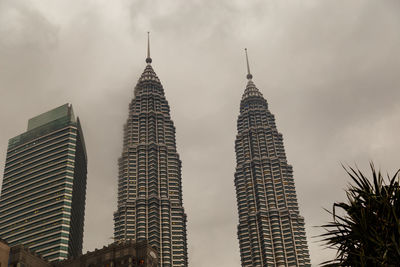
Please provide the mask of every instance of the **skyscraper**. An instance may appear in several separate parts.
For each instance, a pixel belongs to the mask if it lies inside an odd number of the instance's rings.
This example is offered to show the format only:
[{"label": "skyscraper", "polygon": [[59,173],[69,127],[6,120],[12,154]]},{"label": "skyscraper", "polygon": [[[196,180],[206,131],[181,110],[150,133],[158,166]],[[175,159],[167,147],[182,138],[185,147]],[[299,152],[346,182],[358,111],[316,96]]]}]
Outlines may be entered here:
[{"label": "skyscraper", "polygon": [[182,199],[181,164],[176,148],[175,133],[175,128],[170,116],[170,109],[164,94],[164,90],[151,64],[150,51],[148,42],[147,66],[138,81],[134,91],[134,97],[130,103],[128,119],[124,127],[123,150],[119,162],[118,197],[118,207],[114,215],[114,236],[116,241],[125,239],[146,240],[159,252],[160,267],[175,266],[187,266],[186,215],[184,211]]},{"label": "skyscraper", "polygon": [[75,118],[71,104],[66,104],[35,117],[29,120],[27,132],[10,139],[7,152],[0,202],[0,237],[7,241],[10,246],[23,244],[32,251],[41,255],[46,259],[51,261],[65,259],[70,256],[77,256],[81,254],[82,247],[87,171],[87,160],[85,146],[79,118]]},{"label": "skyscraper", "polygon": [[300,216],[297,201],[293,176],[292,166],[288,164],[285,153],[282,134],[277,131],[274,115],[269,112],[267,102],[252,80],[246,51],[246,56],[248,72],[247,76],[248,82],[240,104],[240,112],[237,123],[238,132],[235,143],[236,159],[235,185],[236,189],[239,218],[238,233],[242,266],[310,266],[309,256],[304,225],[304,219]]}]

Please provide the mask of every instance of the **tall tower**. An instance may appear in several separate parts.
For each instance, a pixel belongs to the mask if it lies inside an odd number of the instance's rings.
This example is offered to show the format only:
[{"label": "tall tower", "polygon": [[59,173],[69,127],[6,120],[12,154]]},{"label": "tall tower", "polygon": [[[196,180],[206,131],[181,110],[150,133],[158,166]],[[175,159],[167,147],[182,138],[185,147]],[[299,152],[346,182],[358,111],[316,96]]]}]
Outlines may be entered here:
[{"label": "tall tower", "polygon": [[248,82],[240,104],[240,112],[237,123],[238,132],[235,143],[236,159],[235,185],[236,189],[239,218],[238,233],[242,266],[263,266],[310,266],[309,256],[304,226],[304,219],[299,213],[292,170],[292,166],[287,163],[283,142],[282,134],[277,131],[274,115],[269,112],[267,102],[252,80],[246,50],[246,59],[248,72],[247,76]]},{"label": "tall tower", "polygon": [[0,201],[0,237],[8,242],[10,246],[22,244],[50,261],[60,260],[80,255],[82,249],[87,171],[87,161],[85,145],[79,119],[75,118],[71,104],[66,104],[35,117],[29,120],[27,132],[10,139],[8,147]]},{"label": "tall tower", "polygon": [[146,61],[147,65],[138,81],[134,90],[134,97],[130,103],[128,119],[124,127],[123,150],[119,162],[118,197],[118,205],[117,210],[114,214],[114,237],[116,241],[129,239],[140,240],[146,240],[159,252],[160,267],[175,266],[187,266],[186,215],[184,211],[182,197],[181,164],[176,148],[175,133],[175,128],[170,116],[170,109],[164,94],[164,90],[151,64],[149,41],[148,38],[148,52]]}]

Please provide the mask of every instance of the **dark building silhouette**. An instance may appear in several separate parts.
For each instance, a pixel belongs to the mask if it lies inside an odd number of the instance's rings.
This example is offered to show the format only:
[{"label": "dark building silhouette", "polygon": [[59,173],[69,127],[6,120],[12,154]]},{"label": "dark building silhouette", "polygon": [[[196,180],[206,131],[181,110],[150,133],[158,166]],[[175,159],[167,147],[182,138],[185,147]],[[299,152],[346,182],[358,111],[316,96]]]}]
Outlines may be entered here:
[{"label": "dark building silhouette", "polygon": [[10,248],[7,243],[7,242],[1,239],[0,240],[0,266],[8,266],[9,258]]},{"label": "dark building silhouette", "polygon": [[27,248],[22,245],[17,245],[15,246],[10,248],[10,252],[7,266],[14,267],[20,267],[24,266],[28,267],[51,267],[52,265],[51,263],[47,261],[41,256],[31,251]]},{"label": "dark building silhouette", "polygon": [[21,244],[50,261],[79,256],[82,249],[84,218],[87,171],[87,159],[83,135],[79,120],[74,115],[72,105],[66,104],[35,117],[29,120],[27,132],[10,139],[7,152],[0,202],[0,236],[12,247]]},{"label": "dark building silhouette", "polygon": [[100,266],[111,267],[157,267],[158,265],[157,252],[144,241],[140,242],[126,241],[127,242],[114,243],[101,249],[96,249],[95,251],[89,252],[77,258],[54,263],[51,267],[96,267]]},{"label": "dark building silhouette", "polygon": [[237,123],[238,132],[235,143],[236,161],[235,183],[239,218],[238,233],[242,266],[310,266],[310,262],[304,226],[304,219],[299,213],[292,170],[292,166],[287,163],[283,142],[282,134],[277,131],[274,115],[269,111],[267,102],[252,80],[252,76],[250,72],[246,49],[246,56],[248,71],[248,82],[240,104],[240,112]]},{"label": "dark building silhouette", "polygon": [[149,246],[145,241],[136,243],[131,241],[115,243],[77,257],[62,261],[55,261],[51,262],[47,261],[41,256],[31,251],[22,245],[17,245],[10,248],[7,243],[0,240],[0,266],[21,267],[158,267],[157,252]]},{"label": "dark building silhouette", "polygon": [[134,97],[129,106],[128,120],[124,126],[123,149],[119,162],[118,197],[118,207],[114,215],[115,226],[114,235],[116,241],[132,239],[137,240],[146,240],[158,251],[158,258],[162,267],[177,266],[187,266],[186,215],[184,211],[182,197],[181,162],[176,149],[175,128],[170,116],[170,109],[164,93],[164,89],[151,64],[150,51],[148,46],[147,66],[138,81],[134,90]]}]

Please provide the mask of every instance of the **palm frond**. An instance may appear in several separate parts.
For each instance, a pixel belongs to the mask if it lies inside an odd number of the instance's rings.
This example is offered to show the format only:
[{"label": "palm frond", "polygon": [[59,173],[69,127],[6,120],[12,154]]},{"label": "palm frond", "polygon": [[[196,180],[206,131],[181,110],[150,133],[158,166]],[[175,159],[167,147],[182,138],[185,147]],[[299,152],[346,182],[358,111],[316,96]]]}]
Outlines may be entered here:
[{"label": "palm frond", "polygon": [[326,247],[338,250],[334,259],[321,263],[322,266],[391,266],[400,262],[400,222],[399,218],[400,210],[400,192],[399,169],[393,177],[388,176],[385,180],[380,171],[375,169],[374,165],[371,161],[370,166],[372,174],[372,179],[370,179],[361,172],[358,168],[346,167],[342,165],[344,169],[351,179],[351,181],[346,191],[347,202],[338,202],[333,204],[332,211],[326,210],[332,217],[332,221],[326,224],[321,226],[326,232],[319,236]]}]

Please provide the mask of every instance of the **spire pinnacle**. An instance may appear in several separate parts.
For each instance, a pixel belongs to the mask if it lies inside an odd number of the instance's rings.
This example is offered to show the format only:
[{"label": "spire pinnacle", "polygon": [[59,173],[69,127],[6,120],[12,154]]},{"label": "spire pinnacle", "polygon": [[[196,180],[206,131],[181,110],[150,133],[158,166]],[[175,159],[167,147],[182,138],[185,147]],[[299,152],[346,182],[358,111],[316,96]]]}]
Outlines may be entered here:
[{"label": "spire pinnacle", "polygon": [[146,63],[150,64],[152,61],[151,57],[150,56],[150,39],[149,34],[151,33],[147,32],[148,37],[147,40],[148,38],[147,42],[148,40],[147,45],[147,54]]},{"label": "spire pinnacle", "polygon": [[248,57],[247,48],[245,48],[246,61],[247,65],[247,72],[248,72],[247,76],[246,76],[248,80],[251,80],[253,76],[252,75],[250,72],[249,62]]}]

